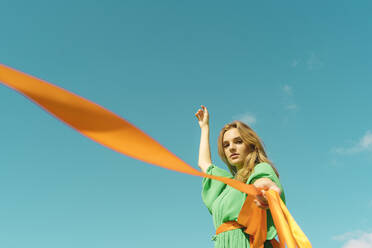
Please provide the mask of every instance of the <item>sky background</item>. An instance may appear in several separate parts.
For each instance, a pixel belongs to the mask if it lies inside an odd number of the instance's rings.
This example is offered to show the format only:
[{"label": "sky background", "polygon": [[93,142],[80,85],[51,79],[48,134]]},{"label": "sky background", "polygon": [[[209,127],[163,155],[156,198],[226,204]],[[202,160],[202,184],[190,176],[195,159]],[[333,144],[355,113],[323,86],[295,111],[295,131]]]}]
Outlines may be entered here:
[{"label": "sky background", "polygon": [[[93,101],[123,117],[154,138],[190,165],[197,168],[200,131],[195,114],[202,104],[210,111],[212,162],[223,169],[227,168],[217,155],[217,136],[224,124],[238,119],[250,124],[263,140],[269,157],[278,168],[290,212],[315,247],[340,248],[371,248],[372,238],[372,117],[371,113],[372,71],[372,42],[371,1],[219,1],[174,1],[168,0],[92,1],[0,0],[0,63],[4,64],[50,82]],[[141,162],[110,150],[86,138],[53,117],[15,91],[0,84],[0,246],[7,248],[80,248],[159,247],[166,248],[213,247],[212,236],[215,232],[210,215],[201,198],[201,178],[175,172]]]}]

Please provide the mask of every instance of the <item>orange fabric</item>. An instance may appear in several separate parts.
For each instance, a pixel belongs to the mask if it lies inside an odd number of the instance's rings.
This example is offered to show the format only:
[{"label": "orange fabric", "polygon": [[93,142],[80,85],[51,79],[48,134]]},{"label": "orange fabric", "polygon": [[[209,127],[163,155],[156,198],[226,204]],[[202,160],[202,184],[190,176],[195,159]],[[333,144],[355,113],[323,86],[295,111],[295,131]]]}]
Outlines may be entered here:
[{"label": "orange fabric", "polygon": [[231,221],[224,223],[217,228],[216,235],[224,231],[227,231],[239,228],[243,228],[244,232],[250,235],[250,246],[257,248],[263,248],[266,240],[267,234],[267,225],[266,221],[267,219],[266,210],[259,208],[254,202],[255,197],[251,195],[247,195],[247,196],[239,214],[237,221]]},{"label": "orange fabric", "polygon": [[254,244],[253,242],[254,247],[259,247],[265,242],[267,234],[267,224],[266,222],[267,218],[266,214],[266,210],[259,208],[254,202],[255,196],[247,195],[247,196],[238,217],[237,222],[245,227],[244,232],[253,236],[254,238]]},{"label": "orange fabric", "polygon": [[[210,175],[197,170],[183,161],[148,135],[124,119],[97,104],[61,88],[3,65],[0,65],[0,82],[22,94],[51,114],[83,135],[109,148],[118,152],[142,161],[176,171],[196,176],[205,177],[221,181],[242,192],[246,193],[250,198],[248,205],[252,203],[253,199],[261,192],[252,185],[248,185],[239,181],[229,178]],[[278,229],[279,238],[282,244],[287,243],[289,248],[295,247],[294,242],[301,248],[306,248],[311,247],[310,243],[297,225],[280,199],[273,194],[268,194],[269,206],[273,216],[275,225]],[[257,244],[262,242],[262,237],[264,236],[263,229],[266,219],[261,211],[259,211],[251,206],[245,206],[248,208],[253,208],[253,212],[248,212],[246,216],[238,220],[239,223],[243,223],[246,227],[245,231],[254,233],[256,237],[254,241]]]},{"label": "orange fabric", "polygon": [[227,222],[226,222],[222,224],[218,227],[216,231],[216,235],[217,235],[223,232],[232,230],[237,229],[245,227],[241,225],[235,221],[229,221]]},{"label": "orange fabric", "polygon": [[123,154],[142,161],[176,171],[202,177],[207,177],[221,181],[249,195],[255,195],[260,192],[253,186],[229,178],[210,175],[199,171],[189,165],[168,150],[151,137],[124,119],[104,108],[90,101],[68,91],[49,83],[0,64],[0,82],[24,95],[25,96],[55,117],[85,136],[111,149]]},{"label": "orange fabric", "polygon": [[[241,225],[235,221],[229,221],[222,224],[218,227],[216,231],[216,235],[217,235],[223,232],[241,228],[243,228],[245,227]],[[273,239],[269,241],[272,244],[273,248],[279,248],[279,244],[277,240]],[[254,238],[251,234],[249,237],[250,243],[251,248],[254,248],[258,246],[256,246],[254,244]],[[264,248],[264,244],[262,244],[257,248]]]},{"label": "orange fabric", "polygon": [[[249,244],[250,242],[250,247],[254,247],[254,240],[253,236],[249,236],[249,242],[250,240]],[[258,248],[263,248],[263,245],[262,245]]]},{"label": "orange fabric", "polygon": [[279,242],[275,239],[273,239],[270,241],[273,247],[274,248],[280,248]]},{"label": "orange fabric", "polygon": [[272,190],[268,190],[266,194],[268,201],[270,210],[272,214],[275,226],[277,230],[280,242],[280,247],[284,248],[286,243],[288,248],[294,248],[298,247],[303,248],[310,248],[312,247],[308,239],[297,224],[289,212],[285,205],[281,200],[278,192]]}]

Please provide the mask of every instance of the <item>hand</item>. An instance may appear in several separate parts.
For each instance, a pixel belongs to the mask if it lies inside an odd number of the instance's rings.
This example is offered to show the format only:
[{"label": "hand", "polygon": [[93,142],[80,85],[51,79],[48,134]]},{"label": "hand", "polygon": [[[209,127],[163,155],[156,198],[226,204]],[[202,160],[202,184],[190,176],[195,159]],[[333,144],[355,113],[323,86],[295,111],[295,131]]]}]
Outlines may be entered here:
[{"label": "hand", "polygon": [[267,199],[265,193],[266,191],[271,189],[272,190],[277,191],[279,194],[280,196],[281,192],[281,191],[279,187],[272,181],[268,178],[261,178],[257,180],[256,180],[253,185],[260,190],[261,190],[261,194],[259,196],[258,194],[256,198],[254,201],[257,206],[264,209],[268,209],[269,208]]},{"label": "hand", "polygon": [[265,210],[269,208],[268,202],[265,194],[265,190],[263,190],[261,191],[262,195],[257,195],[255,200],[254,201],[256,205],[260,208],[265,209]]},{"label": "hand", "polygon": [[201,109],[198,110],[195,115],[197,117],[200,128],[207,127],[209,127],[209,114],[206,107],[202,105],[201,104]]}]

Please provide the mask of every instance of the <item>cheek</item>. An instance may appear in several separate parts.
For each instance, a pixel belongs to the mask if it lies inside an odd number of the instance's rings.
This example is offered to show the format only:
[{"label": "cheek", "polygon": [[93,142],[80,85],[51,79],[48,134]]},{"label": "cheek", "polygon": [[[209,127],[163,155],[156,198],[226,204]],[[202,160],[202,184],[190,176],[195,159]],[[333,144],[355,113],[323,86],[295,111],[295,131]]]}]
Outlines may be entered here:
[{"label": "cheek", "polygon": [[226,151],[224,153],[225,157],[229,160],[229,157]]},{"label": "cheek", "polygon": [[244,145],[244,146],[239,147],[240,153],[241,154],[245,156],[247,156],[249,154],[249,150],[247,146]]}]

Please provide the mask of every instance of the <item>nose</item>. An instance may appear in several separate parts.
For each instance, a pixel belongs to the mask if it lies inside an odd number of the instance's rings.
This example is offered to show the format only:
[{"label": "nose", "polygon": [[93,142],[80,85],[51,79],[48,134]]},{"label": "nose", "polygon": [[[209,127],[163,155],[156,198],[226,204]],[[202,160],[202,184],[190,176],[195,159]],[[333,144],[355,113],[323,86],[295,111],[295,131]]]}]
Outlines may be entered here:
[{"label": "nose", "polygon": [[236,149],[236,148],[234,144],[233,143],[230,147],[230,149],[229,149],[231,153],[237,150]]}]

